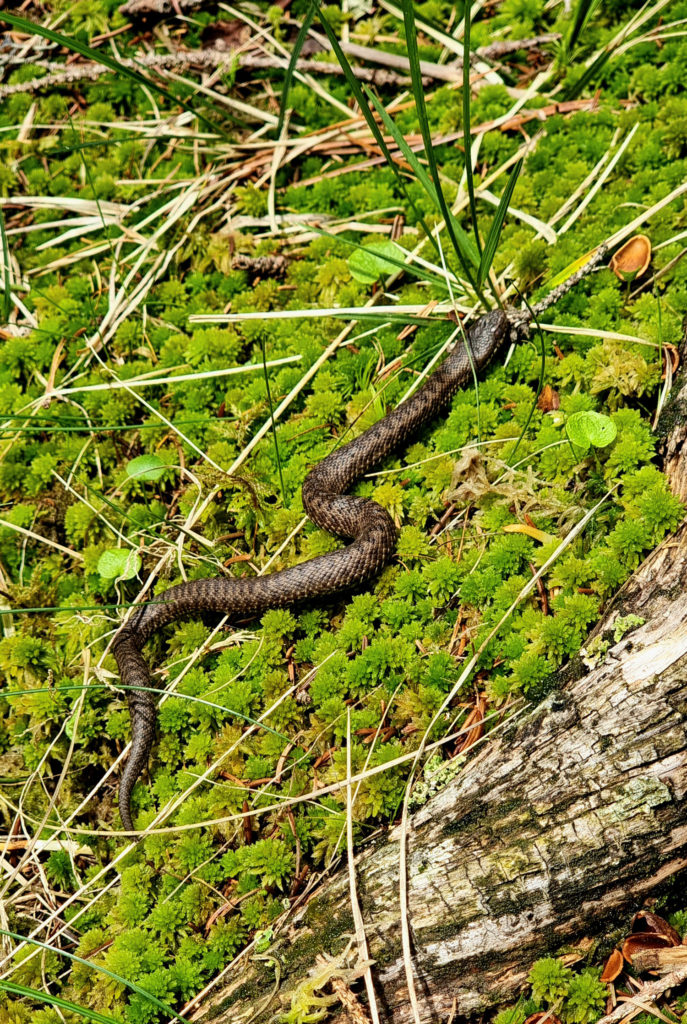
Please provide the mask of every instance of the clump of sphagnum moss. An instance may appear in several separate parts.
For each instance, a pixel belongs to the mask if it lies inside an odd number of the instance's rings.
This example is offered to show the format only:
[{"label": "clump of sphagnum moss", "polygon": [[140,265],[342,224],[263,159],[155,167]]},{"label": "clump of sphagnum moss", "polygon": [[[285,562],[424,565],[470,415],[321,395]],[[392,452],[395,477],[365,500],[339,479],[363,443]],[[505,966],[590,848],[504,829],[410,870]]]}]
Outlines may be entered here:
[{"label": "clump of sphagnum moss", "polygon": [[540,1012],[548,1012],[567,1024],[593,1024],[603,1013],[607,996],[607,986],[599,981],[600,969],[586,968],[576,971],[567,966],[557,957],[546,957],[535,962],[529,975],[530,997],[496,1014],[493,1024],[523,1024],[530,1015]]},{"label": "clump of sphagnum moss", "polygon": [[[493,707],[516,693],[537,698],[558,666],[576,653],[607,599],[684,514],[654,463],[656,441],[650,425],[662,377],[656,349],[572,334],[545,335],[545,381],[559,393],[560,409],[533,412],[541,364],[537,338],[517,348],[506,366],[495,364],[480,385],[457,396],[448,414],[381,469],[397,471],[363,480],[356,492],[382,502],[399,526],[397,558],[364,592],[316,607],[274,611],[198,660],[194,655],[210,634],[205,623],[177,623],[147,646],[151,661],[168,673],[153,684],[175,690],[162,705],[149,783],[136,786],[133,809],[140,828],[193,786],[170,820],[180,832],[150,836],[126,858],[117,888],[103,892],[82,917],[67,909],[79,953],[178,1007],[282,914],[304,866],[328,864],[345,845],[346,803],[338,792],[282,812],[283,801],[344,778],[349,728],[353,772],[384,765],[413,750],[462,670],[455,643],[464,633],[466,654],[477,648],[568,530],[608,491],[612,496],[547,575],[548,615],[535,595],[522,604],[481,656],[479,683]],[[15,629],[0,641],[0,668],[16,696],[1,698],[0,762],[22,778],[35,769],[58,775],[68,754],[71,768],[59,797],[62,818],[75,808],[129,740],[125,698],[100,685],[80,693],[84,649],[99,653],[118,622],[113,606],[130,602],[199,499],[216,489],[193,528],[215,546],[186,543],[184,567],[189,580],[215,575],[221,562],[237,577],[274,557],[273,570],[333,549],[342,543],[308,524],[282,549],[303,516],[299,487],[310,466],[392,408],[448,336],[442,325],[418,329],[409,343],[395,326],[350,335],[275,427],[280,461],[268,436],[231,480],[198,457],[190,442],[226,469],[270,413],[263,373],[213,377],[227,365],[298,357],[269,372],[273,403],[290,393],[340,328],[336,321],[249,321],[230,327],[189,325],[188,314],[362,304],[370,290],[350,275],[347,239],[321,237],[301,247],[281,283],[232,269],[230,241],[203,221],[147,296],[145,313],[124,320],[102,351],[122,379],[149,373],[208,372],[201,382],[147,388],[145,398],[171,422],[177,434],[125,390],[81,393],[74,404],[51,402],[29,421],[26,404],[42,398],[60,345],[55,384],[83,357],[84,336],[95,336],[109,301],[93,262],[76,258],[83,239],[66,237],[54,248],[53,210],[34,210],[35,231],[22,236],[16,253],[24,273],[42,276],[22,299],[37,321],[31,334],[6,337],[0,346],[0,414],[8,424],[0,472],[0,563],[15,608],[56,610],[15,617]],[[661,200],[687,173],[687,102],[680,93],[687,43],[676,37],[656,47],[634,46],[604,71],[606,105],[594,113],[550,117],[516,187],[512,206],[540,219],[552,219],[622,131],[641,125],[620,164],[571,229],[548,246],[518,219],[507,220],[496,260],[497,271],[511,265],[522,287],[535,292],[642,207]],[[182,183],[197,174],[193,149],[141,141],[116,123],[149,110],[145,92],[125,78],[108,76],[81,86],[88,108],[64,121],[65,96],[38,93],[35,124],[61,120],[61,129],[41,135],[40,147],[21,149],[8,130],[30,114],[33,96],[10,96],[0,112],[9,156],[0,169],[0,191],[141,204],[137,216],[152,216],[160,202],[144,183],[154,160],[156,179]],[[636,299],[605,269],[568,294],[551,314],[559,326],[631,334],[660,345],[676,342],[687,305],[687,264],[680,262]],[[327,178],[320,156],[304,156],[297,181],[280,171],[280,202],[297,211],[353,216],[365,209],[404,208],[407,249],[417,244],[417,211],[432,221],[434,212],[417,183],[408,185],[417,209],[409,207],[392,172],[381,166]],[[159,1019],[156,1007],[118,983],[78,965],[36,958],[20,964],[14,979],[38,987],[47,976],[66,998],[135,1024]],[[545,959],[532,972],[532,1000],[574,1024],[592,1022],[602,1002],[598,978]],[[407,773],[397,765],[362,782],[353,809],[355,840],[396,816]],[[94,840],[91,859],[54,851],[44,857],[45,875],[56,890],[70,894],[96,874],[115,846]],[[557,28],[540,2],[506,2],[491,22],[476,22],[474,44],[487,43],[495,27],[524,35]],[[618,431],[613,444],[583,456],[566,441],[565,420],[585,409],[610,415]],[[144,553],[140,578],[115,582],[99,572],[101,554],[116,546],[111,525]],[[63,27],[89,37],[124,24],[116,6],[83,1],[66,11]],[[458,133],[464,125],[459,91],[441,86],[428,102],[434,130]],[[311,130],[330,123],[330,113],[310,88],[294,82],[291,104]],[[489,84],[472,103],[474,124],[499,118],[512,103],[505,87]],[[518,138],[497,131],[484,137],[479,159],[495,166],[516,152]],[[53,1024],[53,1009],[35,1011],[4,995],[3,1019]],[[125,467],[140,454],[155,454],[163,466],[156,480],[129,480]],[[458,191],[463,159],[448,146],[437,150],[449,193]],[[243,215],[262,216],[267,192],[247,183],[236,196]],[[655,247],[672,239],[677,203],[647,227]],[[110,783],[95,816],[79,820],[119,825]],[[453,479],[460,447],[488,440],[462,478]],[[37,818],[46,811],[43,791],[29,785],[22,797],[22,811]],[[444,296],[408,281],[396,289],[401,303]],[[614,30],[613,11],[593,25],[586,45],[603,45]],[[36,531],[77,553],[25,543],[12,526]],[[431,533],[452,499],[464,518],[438,537]],[[526,514],[550,541],[503,531]],[[679,242],[655,250],[653,269],[660,272],[680,253]],[[199,46],[212,15],[203,11],[188,29],[190,43]],[[111,377],[90,359],[79,382],[100,385]],[[171,560],[151,596],[180,581],[178,564]],[[397,117],[404,132],[418,132],[417,114],[409,104]],[[270,251],[248,234],[232,239],[243,253]],[[403,372],[381,378],[378,370],[405,354]],[[12,72],[10,82],[34,78],[42,69],[27,65]],[[499,1014],[499,1024],[521,1024],[519,1007]],[[424,13],[438,19],[447,5],[435,0]],[[244,728],[272,707],[263,730]],[[256,812],[249,821],[229,820],[247,805]],[[331,78],[329,88],[345,101],[346,84]],[[75,260],[58,273],[49,264],[64,255]],[[117,668],[109,655],[101,668],[110,681]],[[637,101],[630,109],[616,109],[613,96]],[[222,770],[197,784],[220,757]],[[671,16],[687,17],[687,3],[676,4]],[[34,924],[19,916],[17,931]]]}]

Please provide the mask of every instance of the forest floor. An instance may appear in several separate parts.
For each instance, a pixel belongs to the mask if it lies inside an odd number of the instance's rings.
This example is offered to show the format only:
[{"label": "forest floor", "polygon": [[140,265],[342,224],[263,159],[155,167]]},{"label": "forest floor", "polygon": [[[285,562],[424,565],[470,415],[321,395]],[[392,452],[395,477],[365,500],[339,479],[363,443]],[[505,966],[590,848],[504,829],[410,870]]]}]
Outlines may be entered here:
[{"label": "forest floor", "polygon": [[[685,514],[656,465],[657,422],[671,389],[687,306],[687,0],[646,3],[525,0],[479,1],[471,8],[469,89],[463,86],[465,21],[460,3],[341,0],[316,14],[292,72],[287,68],[310,2],[199,4],[194,0],[29,0],[6,17],[0,53],[0,303],[0,785],[0,1024],[94,1020],[143,1024],[189,1017],[242,956],[263,954],[307,886],[400,816],[418,746],[437,743],[409,798],[416,805],[513,714],[545,694],[557,669],[578,652],[612,594]],[[473,322],[483,304],[537,302],[605,246],[614,253],[641,234],[614,270],[607,257],[543,316],[538,329],[454,400],[450,412],[356,487],[388,510],[400,530],[396,557],[370,587],[314,606],[267,612],[259,622],[176,623],[147,645],[160,702],[158,736],[148,772],[133,792],[139,843],[123,835],[116,794],[131,729],[110,641],[131,604],[186,579],[267,574],[342,545],[305,518],[299,489],[310,466],[384,416],[423,380],[457,332],[456,319]],[[533,966],[532,988],[497,1020],[513,1024],[547,1007],[571,1024],[593,1024],[607,1004],[600,968],[630,922],[609,920],[607,945],[589,944]],[[678,880],[653,907],[685,935],[687,905]],[[387,113],[381,115],[336,62],[339,46]],[[687,1012],[684,995],[660,1011],[672,1022]],[[301,1024],[319,1010],[306,1002],[287,1018]],[[347,800],[349,774],[361,777]]]}]

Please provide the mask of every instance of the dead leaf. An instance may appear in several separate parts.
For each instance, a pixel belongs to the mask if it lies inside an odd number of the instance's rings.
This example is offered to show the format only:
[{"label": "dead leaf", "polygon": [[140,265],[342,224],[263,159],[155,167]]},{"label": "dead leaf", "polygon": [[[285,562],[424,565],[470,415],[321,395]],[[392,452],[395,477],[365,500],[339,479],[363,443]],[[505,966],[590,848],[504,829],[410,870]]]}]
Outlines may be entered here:
[{"label": "dead leaf", "polygon": [[640,911],[634,917],[631,926],[631,933],[655,933],[663,936],[669,939],[672,945],[680,945],[681,941],[679,934],[664,918],[652,912],[646,911]]},{"label": "dead leaf", "polygon": [[503,526],[503,531],[511,533],[520,533],[525,534],[542,543],[549,543],[555,539],[553,536],[533,526],[526,524],[507,524]]},{"label": "dead leaf", "polygon": [[609,264],[616,276],[622,281],[634,280],[645,272],[649,265],[652,253],[651,243],[647,235],[639,234],[628,240],[612,257]]},{"label": "dead leaf", "polygon": [[650,932],[638,932],[630,935],[625,941],[623,945],[622,952],[623,956],[628,963],[632,964],[633,960],[633,956],[646,950],[666,948],[674,946],[672,941],[666,937],[656,933]]},{"label": "dead leaf", "polygon": [[476,704],[466,717],[461,727],[461,731],[467,730],[459,741],[456,747],[456,753],[463,752],[471,746],[481,738],[484,732],[484,718],[486,710],[486,700],[480,696],[477,700]]},{"label": "dead leaf", "polygon": [[614,981],[620,974],[623,970],[624,962],[622,953],[617,949],[612,952],[607,960],[600,978],[602,982],[606,983]]},{"label": "dead leaf", "polygon": [[547,384],[542,390],[537,401],[537,406],[541,411],[546,412],[557,410],[560,408],[560,398],[559,393]]},{"label": "dead leaf", "polygon": [[446,496],[449,501],[459,505],[464,504],[471,504],[491,490],[491,485],[487,476],[482,457],[476,449],[468,449],[456,464],[453,471],[450,488]]},{"label": "dead leaf", "polygon": [[250,29],[245,23],[237,19],[233,19],[225,21],[215,21],[205,26],[200,37],[205,47],[232,52],[243,46],[250,36]]}]

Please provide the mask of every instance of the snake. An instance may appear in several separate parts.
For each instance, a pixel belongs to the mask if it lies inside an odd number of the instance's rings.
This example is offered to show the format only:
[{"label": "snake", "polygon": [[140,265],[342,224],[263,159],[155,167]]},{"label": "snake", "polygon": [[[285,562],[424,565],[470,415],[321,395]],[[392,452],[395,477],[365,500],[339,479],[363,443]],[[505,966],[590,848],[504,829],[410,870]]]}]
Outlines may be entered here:
[{"label": "snake", "polygon": [[502,346],[515,335],[515,318],[499,307],[484,313],[451,349],[441,363],[412,395],[350,442],[334,450],[311,469],[302,483],[302,504],[314,525],[351,541],[347,546],[264,576],[236,578],[218,577],[188,581],[171,587],[153,600],[138,604],[112,640],[112,649],[127,696],[131,721],[131,747],[119,784],[119,813],[126,832],[136,835],[131,810],[132,789],[148,762],[155,736],[156,704],[150,689],[150,669],[142,652],[147,641],[160,628],[175,621],[217,612],[232,619],[252,618],[268,610],[298,604],[341,593],[371,580],[392,559],[398,532],[390,514],[376,501],[347,493],[367,473],[406,442],[416,437],[418,431],[444,411],[456,393],[488,365]]}]

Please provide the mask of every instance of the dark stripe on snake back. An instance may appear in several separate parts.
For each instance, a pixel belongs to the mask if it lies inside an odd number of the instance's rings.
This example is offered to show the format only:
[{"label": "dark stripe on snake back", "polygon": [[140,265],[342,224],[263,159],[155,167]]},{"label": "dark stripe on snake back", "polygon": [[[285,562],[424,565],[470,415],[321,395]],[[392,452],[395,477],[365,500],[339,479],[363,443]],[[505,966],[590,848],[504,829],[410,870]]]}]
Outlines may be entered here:
[{"label": "dark stripe on snake back", "polygon": [[[119,798],[120,815],[126,831],[135,832],[129,805],[133,786],[147,763],[155,732],[156,704],[150,691],[150,671],[141,650],[152,634],[167,623],[211,612],[241,618],[339,592],[370,579],[389,561],[396,544],[396,529],[390,515],[376,502],[346,494],[362,476],[402,444],[414,439],[420,429],[443,411],[458,389],[472,381],[472,364],[465,346],[461,341],[414,395],[354,440],[332,453],[310,471],[302,486],[303,505],[310,519],[318,526],[353,541],[347,547],[266,576],[236,579],[222,577],[192,581],[173,586],[150,603],[139,605],[114,638],[113,650],[128,697],[132,729],[131,751],[120,781]],[[479,373],[509,336],[509,321],[504,311],[496,310],[483,315],[468,332],[472,362]]]}]

